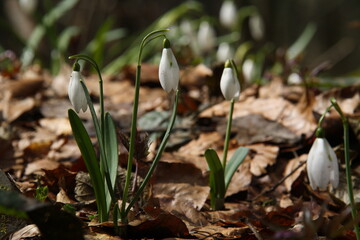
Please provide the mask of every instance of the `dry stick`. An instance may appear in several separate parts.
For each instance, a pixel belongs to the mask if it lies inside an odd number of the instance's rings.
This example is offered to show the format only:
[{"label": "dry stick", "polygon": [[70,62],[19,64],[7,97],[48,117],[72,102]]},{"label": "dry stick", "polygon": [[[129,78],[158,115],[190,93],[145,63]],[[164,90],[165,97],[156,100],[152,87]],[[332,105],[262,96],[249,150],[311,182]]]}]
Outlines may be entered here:
[{"label": "dry stick", "polygon": [[265,194],[269,193],[273,191],[280,185],[289,177],[293,174],[301,167],[307,162],[305,161],[301,162],[300,162],[298,166],[294,169],[287,175],[284,177],[272,187],[269,189],[262,192],[252,199],[252,201],[256,200],[257,199],[261,196]]},{"label": "dry stick", "polygon": [[246,223],[249,227],[252,232],[254,233],[255,237],[259,240],[263,240],[263,239],[259,233],[259,231],[257,231],[255,227],[248,221],[246,221]]}]

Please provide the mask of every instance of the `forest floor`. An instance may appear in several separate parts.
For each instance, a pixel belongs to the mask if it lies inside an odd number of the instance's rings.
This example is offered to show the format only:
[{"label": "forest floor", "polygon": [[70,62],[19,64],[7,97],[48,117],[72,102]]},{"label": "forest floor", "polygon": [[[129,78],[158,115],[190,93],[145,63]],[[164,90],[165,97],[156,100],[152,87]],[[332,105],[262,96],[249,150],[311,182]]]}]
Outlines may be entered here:
[{"label": "forest floor", "polygon": [[[351,132],[351,154],[355,199],[360,199],[359,181],[360,103],[359,86],[338,87],[323,89],[298,85],[286,85],[280,77],[273,77],[264,86],[249,85],[242,89],[239,101],[235,103],[229,153],[230,157],[239,146],[248,147],[249,153],[235,174],[228,189],[224,210],[212,211],[209,204],[209,171],[204,155],[205,149],[214,148],[220,156],[223,148],[229,105],[221,96],[219,86],[221,67],[209,68],[203,65],[183,69],[180,84],[181,93],[177,121],[166,149],[148,187],[134,210],[129,214],[129,237],[135,238],[254,239],[355,239],[348,204],[343,152],[343,131],[341,119],[335,111],[330,111],[323,125],[328,140],[338,155],[340,170],[340,184],[338,188],[323,192],[314,191],[310,187],[306,172],[307,154],[313,142],[318,119],[330,104],[329,97],[335,97],[349,120]],[[27,219],[0,215],[0,239],[39,239],[39,231],[55,232],[62,239],[120,239],[114,232],[112,222],[98,223],[96,216],[95,198],[83,159],[73,137],[66,110],[71,107],[67,94],[68,85],[71,68],[65,66],[57,76],[52,76],[38,66],[34,66],[16,76],[0,78],[0,109],[3,120],[0,127],[0,187],[20,192],[27,205],[19,208],[27,214]],[[149,154],[139,153],[138,168],[140,182],[149,167],[167,125],[171,101],[158,82],[157,66],[144,64],[142,73],[138,125],[139,138],[137,143],[140,148],[149,145]],[[111,114],[117,127],[119,136],[119,170],[118,185],[121,192],[127,158],[127,149],[122,143],[128,134],[131,121],[135,71],[135,67],[127,67],[120,75],[104,78],[105,107]],[[94,102],[99,102],[97,75],[89,74],[84,77]],[[89,111],[79,114],[91,136],[96,137]],[[35,201],[34,197],[39,195],[46,185],[47,191],[43,202]],[[69,205],[75,215],[61,215]],[[75,228],[70,232],[60,230],[70,225]],[[53,220],[45,222],[45,218]]]}]

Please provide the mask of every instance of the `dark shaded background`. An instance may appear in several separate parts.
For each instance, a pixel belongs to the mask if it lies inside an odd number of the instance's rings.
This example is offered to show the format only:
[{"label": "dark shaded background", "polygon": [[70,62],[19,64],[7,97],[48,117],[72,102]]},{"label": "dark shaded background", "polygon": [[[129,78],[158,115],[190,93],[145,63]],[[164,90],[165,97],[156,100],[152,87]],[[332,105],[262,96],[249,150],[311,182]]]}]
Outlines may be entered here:
[{"label": "dark shaded background", "polygon": [[[265,39],[259,45],[269,42],[274,43],[276,47],[288,48],[298,37],[310,21],[318,25],[316,34],[306,51],[302,65],[312,68],[327,59],[336,65],[328,72],[336,75],[349,73],[358,69],[360,60],[360,1],[356,0],[343,1],[339,0],[320,0],[316,1],[310,0],[263,0],[251,1],[237,0],[236,3],[239,8],[245,6],[253,4],[257,6],[264,20],[266,27]],[[114,22],[114,27],[123,27],[129,35],[138,34],[156,19],[170,9],[185,1],[153,1],[133,0],[129,1],[103,0],[80,0],[73,9],[63,16],[49,32],[55,34],[70,25],[76,25],[81,27],[81,32],[77,38],[73,39],[68,50],[69,54],[81,52],[86,44],[93,39],[98,29],[108,18],[112,18]],[[0,3],[1,15],[0,27],[2,31],[1,35],[0,44],[3,50],[11,49],[19,56],[23,49],[29,34],[24,34],[25,30],[15,26],[8,20],[11,13],[8,8],[15,8],[17,4],[9,4],[9,2],[17,2],[17,0],[5,0]],[[29,32],[49,9],[56,5],[59,1],[44,0],[39,2],[36,12],[29,18],[25,18],[30,27],[25,27]],[[222,1],[200,1],[203,5],[203,16],[208,15],[217,18]],[[36,52],[37,56],[45,62],[49,59],[51,51],[51,38],[45,36],[40,47]],[[251,39],[246,26],[242,33],[242,40]],[[201,18],[202,16],[191,16],[195,18]]]}]

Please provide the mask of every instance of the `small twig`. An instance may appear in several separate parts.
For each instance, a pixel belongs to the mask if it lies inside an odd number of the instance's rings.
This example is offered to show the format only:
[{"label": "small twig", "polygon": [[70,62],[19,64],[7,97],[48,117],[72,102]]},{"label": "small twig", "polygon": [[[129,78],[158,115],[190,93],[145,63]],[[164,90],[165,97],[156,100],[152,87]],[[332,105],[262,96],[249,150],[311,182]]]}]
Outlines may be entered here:
[{"label": "small twig", "polygon": [[249,227],[252,232],[254,233],[255,237],[259,240],[263,240],[263,239],[259,233],[252,224],[248,221],[246,221],[246,223]]},{"label": "small twig", "polygon": [[223,236],[223,234],[219,232],[213,233],[212,234],[206,231],[196,230],[191,234],[198,234],[205,237],[199,238],[197,238],[203,240],[211,237],[216,239],[217,238],[220,236]]},{"label": "small twig", "polygon": [[261,196],[265,194],[267,194],[273,191],[280,185],[288,178],[292,175],[301,167],[307,162],[305,161],[301,161],[303,162],[300,162],[298,166],[292,170],[289,174],[285,176],[279,181],[269,189],[268,189],[264,191],[263,191],[251,200],[253,201],[257,199]]}]

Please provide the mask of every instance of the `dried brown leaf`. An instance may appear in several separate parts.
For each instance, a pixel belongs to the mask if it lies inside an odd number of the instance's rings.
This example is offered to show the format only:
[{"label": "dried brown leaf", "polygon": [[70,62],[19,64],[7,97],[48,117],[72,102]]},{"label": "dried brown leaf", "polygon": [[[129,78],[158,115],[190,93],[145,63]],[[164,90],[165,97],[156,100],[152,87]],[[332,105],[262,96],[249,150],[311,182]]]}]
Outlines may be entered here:
[{"label": "dried brown leaf", "polygon": [[258,176],[262,175],[262,174],[266,173],[266,168],[269,166],[273,165],[276,161],[277,156],[279,151],[279,147],[275,146],[261,144],[257,144],[255,145],[251,145],[247,146],[251,151],[255,152],[255,154],[251,161],[250,171],[253,175]]},{"label": "dried brown leaf", "polygon": [[[284,177],[287,176],[287,177],[284,182],[285,188],[286,186],[287,191],[291,191],[293,183],[297,180],[301,173],[302,172],[305,170],[306,166],[306,164],[302,164],[303,162],[307,160],[307,154],[304,154],[299,157],[289,160],[289,161],[286,166],[284,173]],[[298,168],[297,169],[297,170],[294,169]]]},{"label": "dried brown leaf", "polygon": [[51,160],[45,159],[41,160],[39,160],[28,164],[25,169],[25,175],[29,175],[35,173],[39,173],[43,171],[41,170],[53,170],[59,167],[60,165],[59,163]]}]

